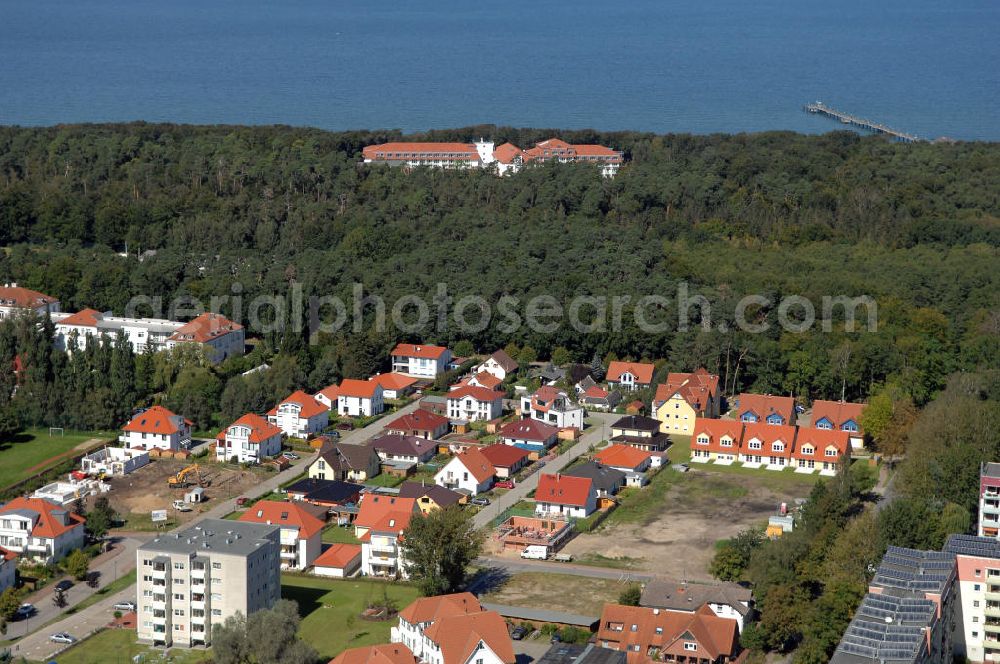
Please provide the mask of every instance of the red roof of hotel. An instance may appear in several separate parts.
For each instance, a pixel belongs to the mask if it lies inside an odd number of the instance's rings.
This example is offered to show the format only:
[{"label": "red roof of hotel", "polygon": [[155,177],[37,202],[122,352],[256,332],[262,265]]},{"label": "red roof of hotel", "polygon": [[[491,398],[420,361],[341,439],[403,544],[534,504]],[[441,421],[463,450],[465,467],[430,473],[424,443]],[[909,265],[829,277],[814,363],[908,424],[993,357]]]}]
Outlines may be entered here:
[{"label": "red roof of hotel", "polygon": [[459,399],[469,397],[482,402],[490,402],[498,399],[502,399],[503,395],[502,393],[488,388],[468,385],[463,385],[451,391],[447,394],[447,399]]},{"label": "red roof of hotel", "polygon": [[737,414],[741,417],[745,412],[750,411],[757,415],[760,420],[765,420],[771,413],[776,413],[784,418],[785,424],[792,422],[794,411],[794,399],[791,397],[743,393],[738,396],[739,409]]},{"label": "red roof of hotel", "polygon": [[137,415],[121,429],[127,432],[167,435],[179,432],[178,422],[182,421],[190,426],[192,422],[181,417],[161,406],[155,405]]},{"label": "red roof of hotel", "polygon": [[95,327],[102,314],[98,311],[93,309],[87,308],[71,315],[59,321],[60,325],[87,327]]},{"label": "red roof of hotel", "polygon": [[839,401],[817,400],[813,402],[811,422],[814,427],[819,420],[825,418],[831,421],[835,428],[840,428],[846,421],[853,421],[859,428],[858,434],[863,433],[860,420],[863,411],[866,405]]},{"label": "red roof of hotel", "polygon": [[278,406],[288,403],[299,404],[301,408],[299,415],[302,418],[309,418],[329,411],[325,406],[310,395],[301,390],[297,390],[290,395],[269,411],[267,415],[276,415]]},{"label": "red roof of hotel", "polygon": [[513,144],[508,142],[501,145],[494,150],[494,158],[501,163],[506,164],[511,164],[515,158],[522,155],[523,151],[518,147]]},{"label": "red roof of hotel", "polygon": [[618,152],[608,147],[594,144],[572,144],[574,149],[579,156],[592,156],[615,157],[620,156]]},{"label": "red roof of hotel", "polygon": [[650,458],[652,454],[627,445],[615,444],[599,452],[595,456],[595,460],[604,465],[616,468],[627,468],[634,469],[640,466]]},{"label": "red roof of hotel", "polygon": [[370,399],[374,397],[376,390],[381,386],[377,383],[366,380],[352,379],[343,379],[339,387],[339,396],[362,398]]},{"label": "red roof of hotel", "polygon": [[179,342],[188,341],[204,343],[227,334],[243,329],[241,325],[231,321],[221,314],[208,312],[202,314],[176,330],[167,340]]},{"label": "red roof of hotel", "polygon": [[654,403],[663,403],[678,394],[689,404],[697,410],[704,410],[709,399],[715,395],[718,389],[719,377],[713,374],[709,374],[703,367],[692,373],[669,373],[666,382],[657,386]]},{"label": "red roof of hotel", "polygon": [[398,373],[391,372],[379,374],[372,376],[369,380],[382,386],[384,390],[399,390],[404,389],[413,385],[417,382],[417,379]]},{"label": "red roof of hotel", "polygon": [[470,447],[461,453],[455,456],[461,463],[464,468],[476,479],[477,483],[481,483],[490,478],[496,473],[493,465],[480,449],[475,447]]},{"label": "red roof of hotel", "polygon": [[[745,423],[744,427],[743,440],[740,450],[744,453],[764,456],[773,455],[790,457],[795,443],[796,427],[791,425],[770,425],[763,422]],[[758,451],[749,449],[749,442],[753,439],[758,439],[762,444],[762,449]],[[779,441],[784,444],[784,450],[779,452],[773,450],[772,444]]]},{"label": "red roof of hotel", "polygon": [[[743,429],[743,423],[737,420],[726,419],[696,418],[690,445],[691,449],[705,449],[709,451],[737,454],[740,447]],[[721,442],[722,438],[728,436],[733,442],[732,447],[722,447]],[[699,444],[698,439],[703,435],[708,436],[709,442],[708,446]]]},{"label": "red roof of hotel", "polygon": [[410,649],[402,643],[388,643],[354,648],[343,651],[327,664],[416,664],[417,660]]},{"label": "red roof of hotel", "polygon": [[57,299],[34,290],[29,289],[17,286],[6,285],[0,287],[0,306],[28,308],[35,309],[58,302]]},{"label": "red roof of hotel", "polygon": [[501,438],[507,438],[517,440],[521,440],[545,442],[558,433],[557,428],[534,419],[522,419],[513,421],[501,428],[498,433]]},{"label": "red roof of hotel", "polygon": [[389,430],[416,431],[422,431],[431,432],[443,426],[447,426],[450,422],[447,418],[423,409],[418,409],[410,413],[405,414],[397,418],[383,428]]},{"label": "red roof of hotel", "polygon": [[240,516],[239,521],[246,522],[267,524],[298,529],[298,537],[308,539],[321,532],[324,526],[324,522],[309,512],[298,502],[288,502],[264,500],[260,500],[247,510]]},{"label": "red roof of hotel", "polygon": [[559,474],[542,474],[539,479],[535,493],[535,498],[537,502],[584,507],[588,504],[592,488],[592,482],[590,478],[575,477]]},{"label": "red roof of hotel", "polygon": [[[4,505],[0,510],[0,515],[17,510],[25,510],[35,512],[38,516],[34,523],[31,533],[33,537],[47,538],[51,539],[82,525],[86,522],[85,518],[74,513],[68,508],[40,498],[17,497]],[[57,517],[56,513],[67,514],[69,523],[65,524]]]},{"label": "red roof of hotel", "polygon": [[[836,457],[837,460],[850,449],[850,433],[842,430],[829,430],[799,427],[793,457],[798,458],[831,460],[832,458],[826,457],[825,452],[828,447],[835,447],[838,453]],[[816,451],[812,454],[806,454],[802,452],[802,447],[811,444]]]},{"label": "red roof of hotel", "polygon": [[356,544],[338,543],[331,546],[313,561],[314,566],[319,567],[345,568],[353,561],[361,555],[362,551],[362,547]]},{"label": "red roof of hotel", "polygon": [[[469,143],[447,142],[389,142],[382,144],[367,146],[363,148],[363,156],[370,159],[383,158],[399,158],[403,159],[407,157],[388,157],[388,155],[400,153],[407,154],[419,153],[430,154],[443,154],[460,153],[464,156],[478,158],[478,152],[474,144]],[[383,157],[377,157],[378,153],[382,153]]]},{"label": "red roof of hotel", "polygon": [[402,498],[393,496],[372,494],[363,494],[359,504],[359,511],[354,523],[358,526],[376,531],[401,533],[408,525],[415,512],[419,512],[415,498]]},{"label": "red roof of hotel", "polygon": [[244,415],[223,430],[218,434],[217,439],[224,439],[230,428],[236,426],[244,426],[250,428],[249,442],[254,443],[261,443],[277,435],[281,435],[282,431],[279,427],[271,423],[265,418],[253,413],[249,413]]},{"label": "red roof of hotel", "polygon": [[424,635],[440,648],[443,664],[464,664],[470,661],[482,641],[505,664],[515,664],[516,659],[506,623],[500,615],[492,610],[483,612],[444,617],[436,621],[424,631]]},{"label": "red roof of hotel", "polygon": [[483,610],[477,598],[469,592],[462,592],[449,594],[419,598],[399,612],[399,617],[412,625],[432,622],[444,617],[474,613],[478,613]]},{"label": "red roof of hotel", "polygon": [[445,347],[433,345],[428,345],[408,344],[400,343],[395,347],[391,353],[392,356],[413,357],[428,359],[436,359],[442,356],[448,349]]},{"label": "red roof of hotel", "polygon": [[513,446],[500,443],[491,445],[480,449],[481,454],[496,468],[510,468],[530,455],[526,450]]},{"label": "red roof of hotel", "polygon": [[654,364],[645,363],[616,361],[612,361],[609,365],[606,378],[608,381],[619,382],[622,374],[628,372],[635,376],[638,384],[647,384],[651,382],[655,368]]}]

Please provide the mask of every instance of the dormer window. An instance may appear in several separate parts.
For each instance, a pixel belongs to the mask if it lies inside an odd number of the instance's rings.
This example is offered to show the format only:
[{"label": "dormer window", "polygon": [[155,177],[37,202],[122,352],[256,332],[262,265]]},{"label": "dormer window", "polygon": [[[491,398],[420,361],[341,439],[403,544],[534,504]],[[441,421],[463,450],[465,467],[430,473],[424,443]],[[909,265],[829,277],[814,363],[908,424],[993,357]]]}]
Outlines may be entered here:
[{"label": "dormer window", "polygon": [[697,441],[699,444],[706,445],[710,442],[707,436],[702,436],[698,437]]}]

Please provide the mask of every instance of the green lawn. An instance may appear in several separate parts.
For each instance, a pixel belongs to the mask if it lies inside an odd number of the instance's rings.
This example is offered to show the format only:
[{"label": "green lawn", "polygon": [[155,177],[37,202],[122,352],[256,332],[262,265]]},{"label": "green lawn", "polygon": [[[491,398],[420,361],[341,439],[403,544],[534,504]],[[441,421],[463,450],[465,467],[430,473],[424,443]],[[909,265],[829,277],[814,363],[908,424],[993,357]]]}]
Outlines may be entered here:
[{"label": "green lawn", "polygon": [[86,432],[66,432],[64,436],[50,436],[47,429],[28,429],[8,439],[0,440],[0,488],[4,487],[22,480],[38,472],[43,469],[31,469],[54,457],[68,452],[78,445],[93,438],[113,438],[115,434]]},{"label": "green lawn", "polygon": [[688,463],[691,468],[696,471],[703,469],[714,473],[743,475],[764,478],[770,486],[793,489],[810,487],[822,478],[817,472],[811,475],[795,473],[791,466],[781,471],[768,470],[764,468],[755,469],[745,468],[738,462],[728,466],[720,465],[713,463],[690,463],[690,437],[672,436],[674,443],[668,452],[671,463]]},{"label": "green lawn", "polygon": [[210,661],[210,653],[204,650],[187,650],[179,648],[171,649],[168,657],[160,659],[161,649],[153,649],[136,643],[136,634],[134,630],[122,629],[108,629],[100,632],[58,655],[54,660],[61,664],[131,664],[133,657],[140,654],[152,654],[144,661],[169,662],[176,664],[197,664]]},{"label": "green lawn", "polygon": [[390,627],[397,624],[396,620],[377,622],[363,620],[359,615],[370,601],[380,601],[385,591],[401,610],[421,595],[415,585],[365,580],[346,580],[324,579],[286,574],[282,576],[282,598],[298,601],[300,614],[303,618],[298,635],[316,649],[324,662],[346,649],[389,641]]},{"label": "green lawn", "polygon": [[321,538],[323,543],[335,543],[358,544],[361,542],[354,536],[354,527],[343,527],[336,525],[332,525],[323,530]]}]

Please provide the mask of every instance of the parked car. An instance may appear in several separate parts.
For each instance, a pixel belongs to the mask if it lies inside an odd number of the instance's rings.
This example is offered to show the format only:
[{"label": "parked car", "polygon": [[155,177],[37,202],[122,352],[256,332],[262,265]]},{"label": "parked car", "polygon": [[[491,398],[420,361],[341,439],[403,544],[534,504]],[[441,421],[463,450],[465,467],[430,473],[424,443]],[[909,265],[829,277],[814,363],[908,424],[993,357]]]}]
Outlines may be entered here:
[{"label": "parked car", "polygon": [[37,612],[37,610],[32,604],[28,603],[23,603],[17,610],[16,615],[19,617],[29,617]]},{"label": "parked car", "polygon": [[550,640],[550,643],[555,644],[561,643],[561,638],[559,634],[560,633],[553,633],[553,634]]},{"label": "parked car", "polygon": [[514,480],[500,480],[495,482],[494,486],[497,488],[501,488],[512,489],[515,485]]},{"label": "parked car", "polygon": [[300,457],[296,454],[292,452],[284,452],[282,456],[283,456],[288,459],[293,460],[298,460]]},{"label": "parked car", "polygon": [[76,638],[68,634],[63,632],[59,632],[51,635],[49,640],[52,642],[64,644],[74,644],[77,640]]},{"label": "parked car", "polygon": [[521,559],[545,560],[548,556],[548,550],[546,546],[540,545],[527,545],[520,555]]},{"label": "parked car", "polygon": [[113,609],[117,611],[131,612],[136,610],[136,603],[129,601],[121,601],[123,602],[118,602],[113,605]]},{"label": "parked car", "polygon": [[515,626],[511,632],[511,639],[517,641],[521,640],[527,635],[528,631],[525,627],[521,626]]},{"label": "parked car", "polygon": [[476,496],[478,497],[473,497],[470,501],[471,504],[479,506],[486,506],[490,504],[489,498],[482,497]]},{"label": "parked car", "polygon": [[237,507],[242,507],[246,505],[249,501],[250,500],[246,497],[238,497],[236,503]]},{"label": "parked car", "polygon": [[65,592],[74,586],[73,582],[67,579],[64,579],[56,584],[55,587],[56,591]]}]

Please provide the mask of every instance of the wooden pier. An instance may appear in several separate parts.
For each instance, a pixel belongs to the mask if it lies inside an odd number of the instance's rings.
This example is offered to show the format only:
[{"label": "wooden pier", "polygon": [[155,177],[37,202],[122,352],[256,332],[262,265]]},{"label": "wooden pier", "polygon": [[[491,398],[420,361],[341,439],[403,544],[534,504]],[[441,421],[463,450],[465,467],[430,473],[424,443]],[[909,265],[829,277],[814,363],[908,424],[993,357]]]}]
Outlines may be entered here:
[{"label": "wooden pier", "polygon": [[883,124],[869,120],[837,110],[818,101],[805,105],[804,110],[810,113],[823,115],[853,126],[876,133],[883,134],[901,142],[920,142],[925,140],[915,135],[900,131]]}]

